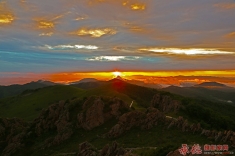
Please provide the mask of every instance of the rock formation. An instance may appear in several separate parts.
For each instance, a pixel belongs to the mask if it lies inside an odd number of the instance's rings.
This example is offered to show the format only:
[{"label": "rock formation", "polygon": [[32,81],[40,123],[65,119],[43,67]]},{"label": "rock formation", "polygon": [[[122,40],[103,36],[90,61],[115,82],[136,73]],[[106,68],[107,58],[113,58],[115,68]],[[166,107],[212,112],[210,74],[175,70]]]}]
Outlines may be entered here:
[{"label": "rock formation", "polygon": [[28,125],[27,123],[19,119],[14,118],[12,119],[0,118],[0,151],[2,151],[2,154],[5,155],[10,155],[18,150],[22,148],[24,148],[24,143],[23,145],[22,140],[25,138],[23,137],[27,137],[26,132],[25,130]]},{"label": "rock formation", "polygon": [[174,111],[175,112],[180,108],[181,102],[173,99],[169,96],[165,95],[156,94],[153,98],[151,102],[151,106],[156,108],[163,112],[167,113],[168,112]]},{"label": "rock formation", "polygon": [[106,97],[106,99],[104,99],[109,101],[108,104],[104,104],[103,100],[99,97],[98,97],[94,99],[94,97],[90,97],[83,105],[83,112],[78,114],[77,117],[78,122],[81,127],[87,130],[90,130],[101,125],[112,118],[118,118],[122,113],[122,111],[128,111],[128,107],[124,102],[117,98],[110,98]]},{"label": "rock formation", "polygon": [[125,148],[119,147],[119,146],[117,142],[113,142],[110,144],[105,145],[99,152],[96,148],[95,148],[89,143],[88,142],[84,142],[79,145],[79,151],[77,155],[78,156],[127,156],[131,154],[131,153],[124,149]]}]

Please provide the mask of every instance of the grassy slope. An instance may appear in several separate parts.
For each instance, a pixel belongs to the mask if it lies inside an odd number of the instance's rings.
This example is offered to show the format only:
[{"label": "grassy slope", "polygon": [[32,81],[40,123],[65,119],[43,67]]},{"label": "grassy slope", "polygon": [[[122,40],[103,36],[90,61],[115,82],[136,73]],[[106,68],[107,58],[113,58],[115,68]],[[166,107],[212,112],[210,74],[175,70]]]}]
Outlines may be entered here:
[{"label": "grassy slope", "polygon": [[[175,99],[181,100],[186,109],[177,113],[173,113],[167,114],[174,117],[183,116],[192,122],[199,122],[204,119],[200,117],[203,115],[207,116],[208,109],[212,114],[211,119],[215,114],[218,119],[220,115],[228,119],[228,121],[235,118],[235,107],[229,105],[200,100],[195,100],[190,98],[186,98],[166,92],[161,92],[157,90],[134,85],[123,82],[120,87],[115,85],[115,82],[108,82],[106,84],[96,88],[84,90],[71,86],[53,86],[35,90],[18,96],[2,99],[0,99],[0,111],[1,117],[19,117],[29,121],[32,120],[38,116],[42,108],[47,108],[51,104],[57,101],[70,99],[76,97],[82,98],[96,95],[101,96],[118,97],[128,104],[131,104],[133,100],[133,108],[144,111],[151,103],[153,96],[157,93],[170,96]],[[188,113],[188,108],[192,106],[198,106],[194,109],[198,109],[200,110],[205,109],[206,112],[200,112],[197,119]]]},{"label": "grassy slope", "polygon": [[74,97],[78,97],[82,98],[96,95],[99,96],[104,96],[117,97],[121,99],[127,103],[127,104],[131,104],[133,100],[133,106],[137,109],[144,110],[144,108],[138,105],[136,101],[125,94],[117,91],[108,85],[102,86],[97,88],[85,90],[80,89],[76,87],[70,86],[63,86],[58,85],[58,86],[45,87],[45,88],[24,92],[25,93],[14,97],[11,97],[0,99],[0,117],[7,117],[11,118],[13,117],[17,117],[30,121],[37,117],[42,109],[47,107],[51,104],[57,101],[70,99]]},{"label": "grassy slope", "polygon": [[234,102],[235,104],[235,100],[234,93],[235,95],[235,90],[227,91],[222,90],[224,89],[219,90],[211,89],[200,87],[180,87],[173,86],[166,88],[162,89],[162,90],[183,96],[188,97],[201,98],[217,102],[225,102],[229,101],[229,100]]},{"label": "grassy slope", "polygon": [[43,108],[46,108],[51,104],[57,101],[69,99],[74,97],[83,95],[84,91],[81,89],[75,87],[67,86],[63,86],[57,85],[59,86],[53,86],[35,90],[30,93],[22,94],[18,96],[1,99],[0,100],[0,111],[1,117],[11,117],[9,118],[15,117],[19,117],[26,120],[32,120],[38,116],[40,112]]},{"label": "grassy slope", "polygon": [[0,98],[8,97],[10,96],[14,96],[19,94],[25,90],[30,89],[34,89],[46,87],[47,85],[39,83],[33,82],[31,83],[30,83],[23,85],[18,85],[4,86],[0,86]]}]

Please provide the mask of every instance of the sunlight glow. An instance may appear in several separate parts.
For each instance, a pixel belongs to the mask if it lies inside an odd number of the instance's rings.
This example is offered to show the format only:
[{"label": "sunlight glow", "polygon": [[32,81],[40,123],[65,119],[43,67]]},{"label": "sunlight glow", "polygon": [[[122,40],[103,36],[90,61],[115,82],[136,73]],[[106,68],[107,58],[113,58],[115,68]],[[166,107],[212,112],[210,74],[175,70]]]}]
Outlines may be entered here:
[{"label": "sunlight glow", "polygon": [[112,73],[115,77],[121,76],[122,75],[121,72],[116,71]]},{"label": "sunlight glow", "polygon": [[[222,81],[227,83],[234,84],[234,79],[232,79],[235,75],[235,70],[229,70],[227,71],[154,71],[150,72],[138,71],[121,71],[123,72],[118,71],[96,72],[82,72],[60,73],[55,73],[50,76],[50,80],[54,81],[55,82],[68,82],[77,81],[78,79],[87,78],[95,78],[97,79],[106,81],[114,78],[115,77],[120,76],[124,77],[125,75],[125,79],[131,80],[131,79],[144,81],[146,83],[156,83],[160,82],[163,83],[176,84],[180,84],[181,80],[178,83],[177,77],[179,78],[183,76],[190,76],[185,78],[187,79],[182,80],[182,82],[186,82],[184,81],[190,82],[201,83],[210,79],[214,81]],[[231,77],[231,79],[231,80],[226,78]]]}]

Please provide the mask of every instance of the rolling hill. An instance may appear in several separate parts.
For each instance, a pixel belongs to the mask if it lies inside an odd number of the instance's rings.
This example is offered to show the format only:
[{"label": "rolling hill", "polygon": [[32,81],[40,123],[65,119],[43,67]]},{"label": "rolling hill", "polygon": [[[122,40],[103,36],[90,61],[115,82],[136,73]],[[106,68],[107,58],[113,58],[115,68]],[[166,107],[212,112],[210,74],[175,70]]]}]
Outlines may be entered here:
[{"label": "rolling hill", "polygon": [[49,81],[44,81],[40,80],[36,82],[32,82],[22,85],[17,85],[19,84],[7,86],[0,86],[0,98],[8,97],[10,96],[14,96],[19,94],[26,90],[30,90],[34,89],[43,88],[43,87],[56,85],[57,84]]},{"label": "rolling hill", "polygon": [[186,87],[170,86],[166,88],[160,89],[171,93],[180,95],[182,96],[195,98],[204,99],[216,102],[222,102],[226,103],[235,104],[235,88],[229,87],[222,84],[216,83],[214,82],[210,83],[206,82],[208,83],[204,83],[190,87]]}]

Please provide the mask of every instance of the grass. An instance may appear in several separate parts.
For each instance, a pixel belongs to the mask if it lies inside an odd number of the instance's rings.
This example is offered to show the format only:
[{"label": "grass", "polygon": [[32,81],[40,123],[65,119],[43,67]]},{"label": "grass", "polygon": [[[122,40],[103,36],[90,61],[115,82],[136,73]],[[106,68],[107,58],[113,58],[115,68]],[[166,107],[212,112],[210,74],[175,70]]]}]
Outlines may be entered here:
[{"label": "grass", "polygon": [[51,86],[53,87],[48,87],[40,89],[37,89],[31,92],[32,93],[23,94],[13,97],[1,99],[0,102],[0,111],[1,117],[7,117],[11,118],[15,117],[19,117],[27,121],[30,121],[36,118],[40,113],[43,108],[47,108],[49,105],[59,101],[69,99],[74,97],[83,95],[84,91],[75,87],[67,86]]},{"label": "grass", "polygon": [[191,145],[195,143],[202,145],[210,143],[211,141],[204,137],[198,134],[194,134],[187,132],[182,133],[179,129],[173,128],[168,130],[164,130],[164,128],[161,124],[149,130],[142,130],[138,128],[133,128],[120,137],[113,139],[99,137],[103,134],[107,133],[110,129],[117,121],[113,120],[109,121],[109,122],[90,131],[86,131],[81,129],[77,130],[71,138],[63,143],[57,146],[47,149],[36,151],[32,155],[36,156],[43,155],[52,155],[50,156],[56,155],[60,153],[65,153],[78,152],[78,148],[80,143],[87,141],[93,145],[98,150],[102,149],[106,144],[110,144],[114,141],[117,141],[121,147],[127,148],[131,148],[134,153],[145,156],[151,156],[151,153],[156,155],[156,153],[160,153],[169,152],[176,149],[181,146],[181,144],[185,143]]},{"label": "grass", "polygon": [[106,86],[93,89],[86,90],[80,89],[76,87],[70,86],[65,86],[59,85],[57,86],[45,87],[45,88],[28,91],[23,94],[17,95],[19,96],[4,98],[0,99],[0,117],[6,117],[11,118],[16,117],[21,118],[27,121],[31,121],[37,117],[40,113],[42,109],[46,108],[50,105],[61,100],[67,100],[76,97],[83,99],[83,98],[91,96],[102,96],[117,97],[124,101],[127,105],[129,105],[134,101],[133,103],[133,107],[138,110],[144,109],[142,106],[138,105],[136,101],[135,101],[131,98],[129,96],[112,89]]}]

